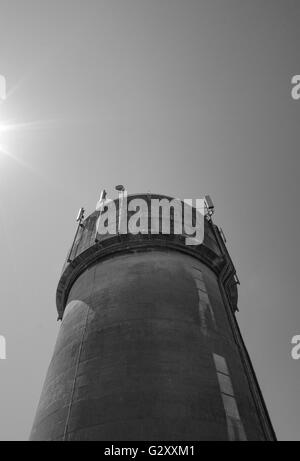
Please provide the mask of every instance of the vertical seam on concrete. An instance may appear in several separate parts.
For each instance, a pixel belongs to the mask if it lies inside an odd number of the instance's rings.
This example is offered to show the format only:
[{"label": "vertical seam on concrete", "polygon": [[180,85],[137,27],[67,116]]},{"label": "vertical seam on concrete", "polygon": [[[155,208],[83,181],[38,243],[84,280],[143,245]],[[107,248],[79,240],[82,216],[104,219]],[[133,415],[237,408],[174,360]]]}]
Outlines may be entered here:
[{"label": "vertical seam on concrete", "polygon": [[271,422],[268,413],[260,387],[256,377],[254,369],[242,336],[240,330],[239,326],[230,304],[226,291],[220,278],[217,278],[227,317],[233,336],[235,343],[237,346],[241,363],[245,372],[245,377],[247,381],[252,398],[252,401],[254,405],[260,426],[267,441],[273,441],[277,439]]},{"label": "vertical seam on concrete", "polygon": [[[235,395],[231,378],[226,359],[224,356],[220,356],[224,361],[226,370],[224,371],[219,369],[216,359],[216,355],[217,354],[213,353],[213,357],[219,386],[220,392],[222,398],[224,410],[225,411],[227,427],[228,437],[231,442],[236,440],[243,441],[247,441],[247,437],[245,431],[243,423],[240,416],[238,405]],[[225,403],[224,396],[228,396],[228,397],[233,399],[237,414],[235,415],[230,414],[230,411]],[[226,376],[229,380],[231,388],[230,390],[224,389],[224,386],[220,380],[219,374]]]},{"label": "vertical seam on concrete", "polygon": [[[67,440],[66,439],[69,422],[71,411],[75,389],[77,378],[78,371],[83,345],[86,330],[87,326],[90,309],[90,307],[88,304],[88,308],[86,317],[80,345],[78,353],[78,356],[76,364],[74,378],[72,386],[71,395],[68,411],[66,421],[63,438],[63,441]],[[93,290],[94,292],[95,286],[95,270],[94,268],[94,273]]]},{"label": "vertical seam on concrete", "polygon": [[64,440],[65,442],[67,433],[70,416],[71,412],[71,408],[72,406],[76,383],[78,370],[80,361],[81,354],[86,330],[88,318],[90,307],[88,307],[84,328],[78,354],[78,356],[76,364],[74,378],[71,392],[71,396],[66,421],[63,438],[63,442]]}]

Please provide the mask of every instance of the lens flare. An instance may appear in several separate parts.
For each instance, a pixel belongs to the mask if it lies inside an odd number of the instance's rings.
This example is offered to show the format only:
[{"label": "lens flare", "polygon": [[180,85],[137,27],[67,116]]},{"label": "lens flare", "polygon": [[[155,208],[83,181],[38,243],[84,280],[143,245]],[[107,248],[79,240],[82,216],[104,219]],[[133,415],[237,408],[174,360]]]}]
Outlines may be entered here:
[{"label": "lens flare", "polygon": [[[18,121],[10,119],[5,116],[6,110],[11,110],[10,103],[10,97],[15,91],[19,85],[17,85],[6,94],[6,81],[3,76],[5,84],[5,98],[3,98],[3,93],[0,99],[0,161],[2,157],[7,157],[13,160],[19,164],[31,169],[34,169],[29,165],[14,152],[11,151],[16,149],[12,147],[15,143],[15,141],[20,133],[25,130],[37,129],[41,126],[41,122],[28,122]],[[1,88],[4,88],[3,84]]]},{"label": "lens flare", "polygon": [[24,160],[20,155],[16,155],[9,146],[12,144],[14,138],[23,130],[38,129],[42,123],[40,122],[15,123],[10,121],[6,122],[2,122],[0,119],[0,161],[2,157],[8,157],[8,158],[24,168],[36,174],[40,175],[36,169],[29,163]]}]

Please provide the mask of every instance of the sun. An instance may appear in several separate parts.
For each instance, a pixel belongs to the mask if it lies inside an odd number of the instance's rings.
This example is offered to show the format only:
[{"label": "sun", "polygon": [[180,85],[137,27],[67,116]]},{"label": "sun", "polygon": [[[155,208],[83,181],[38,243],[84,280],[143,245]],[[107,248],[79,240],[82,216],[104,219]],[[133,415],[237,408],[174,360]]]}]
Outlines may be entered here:
[{"label": "sun", "polygon": [[[32,166],[27,163],[25,159],[18,155],[14,153],[12,148],[14,141],[22,130],[29,128],[37,124],[31,123],[17,123],[10,120],[4,120],[0,118],[0,160],[6,158],[10,161],[11,160],[19,165],[28,169],[32,170]],[[2,164],[2,171],[4,171]]]},{"label": "sun", "polygon": [[[15,98],[11,99],[22,84],[18,83],[6,94],[4,100],[0,91],[0,157],[1,173],[5,173],[5,163],[13,162],[24,168],[28,169],[37,174],[35,166],[30,164],[26,158],[26,140],[31,139],[38,135],[38,131],[46,129],[52,124],[58,121],[51,119],[43,120],[30,120],[21,115],[19,105],[12,104]],[[16,112],[18,114],[17,119],[15,116]],[[10,116],[14,114],[12,119]]]},{"label": "sun", "polygon": [[[5,93],[5,98],[3,99],[4,93],[3,95],[0,91],[0,97],[1,95],[0,102],[0,155],[9,155],[8,143],[9,139],[8,134],[9,131],[13,131],[15,128],[15,124],[11,122],[13,121],[7,119],[5,115],[5,111],[7,104],[6,99],[7,101],[7,96]],[[0,80],[0,84],[2,81],[2,86],[0,86],[0,90],[2,88],[3,90],[3,81]],[[4,77],[1,78],[4,80],[4,84],[5,82]]]},{"label": "sun", "polygon": [[12,131],[16,129],[16,125],[12,123],[6,122],[4,122],[0,120],[0,154],[5,155],[7,155],[13,157],[13,155],[9,153],[8,146],[8,138],[7,134]]},{"label": "sun", "polygon": [[4,145],[4,134],[7,129],[7,125],[4,123],[0,121],[0,153],[2,154],[6,153],[6,149]]},{"label": "sun", "polygon": [[19,156],[12,152],[14,143],[20,131],[29,128],[35,127],[37,123],[26,123],[18,121],[9,117],[8,114],[11,110],[11,97],[15,91],[18,87],[18,85],[12,88],[10,92],[6,93],[6,86],[3,86],[3,81],[5,85],[5,78],[3,76],[1,82],[1,74],[0,77],[0,158],[5,156],[19,163],[26,163],[18,157]]},{"label": "sun", "polygon": [[[14,140],[22,130],[30,128],[35,128],[37,125],[37,123],[15,123],[11,121],[2,121],[0,118],[0,166],[1,164],[1,159],[4,160],[5,158],[10,161],[12,161],[22,167],[36,174],[35,168],[24,159],[23,156],[17,154],[13,152],[12,145],[14,144]],[[2,164],[2,172],[4,171]]]}]

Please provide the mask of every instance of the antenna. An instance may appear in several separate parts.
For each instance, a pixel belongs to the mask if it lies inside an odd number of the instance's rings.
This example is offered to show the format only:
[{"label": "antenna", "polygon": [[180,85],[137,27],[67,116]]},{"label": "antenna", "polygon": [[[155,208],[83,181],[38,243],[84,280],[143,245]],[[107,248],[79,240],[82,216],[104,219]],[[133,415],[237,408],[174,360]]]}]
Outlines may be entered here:
[{"label": "antenna", "polygon": [[116,190],[120,192],[124,192],[125,191],[125,187],[122,185],[117,185],[116,187],[115,185],[115,190]]},{"label": "antenna", "polygon": [[204,199],[207,215],[206,215],[208,220],[211,220],[211,216],[214,214],[215,208],[212,200],[210,196],[209,195],[205,195]]},{"label": "antenna", "polygon": [[107,193],[105,189],[102,189],[100,193],[100,197],[96,205],[96,211],[102,211],[104,203],[106,199],[107,195]]},{"label": "antenna", "polygon": [[102,191],[101,189],[100,198],[99,200],[101,201],[106,199],[107,193],[105,189],[103,189]]},{"label": "antenna", "polygon": [[79,222],[79,225],[82,225],[82,222],[84,218],[84,215],[85,211],[83,207],[79,210],[76,220],[76,222]]},{"label": "antenna", "polygon": [[82,223],[82,222],[84,218],[85,209],[82,207],[81,207],[77,215],[76,222],[78,222],[77,230],[76,231],[72,245],[68,255],[67,262],[70,263],[71,261],[71,257],[73,250],[80,228],[84,228],[84,226]]},{"label": "antenna", "polygon": [[235,284],[236,284],[240,285],[240,281],[236,273],[234,275]]},{"label": "antenna", "polygon": [[116,185],[115,188],[116,191],[118,191],[119,198],[118,196],[119,204],[119,215],[118,230],[118,234],[120,234],[122,218],[123,208],[123,201],[125,197],[125,194],[126,190],[124,186],[125,185]]},{"label": "antenna", "polygon": [[103,211],[105,202],[106,201],[107,193],[105,189],[101,190],[101,191],[99,200],[96,205],[96,211],[99,211],[99,218],[96,224],[95,237],[95,241],[97,244],[98,240],[97,237],[98,231],[101,215]]}]

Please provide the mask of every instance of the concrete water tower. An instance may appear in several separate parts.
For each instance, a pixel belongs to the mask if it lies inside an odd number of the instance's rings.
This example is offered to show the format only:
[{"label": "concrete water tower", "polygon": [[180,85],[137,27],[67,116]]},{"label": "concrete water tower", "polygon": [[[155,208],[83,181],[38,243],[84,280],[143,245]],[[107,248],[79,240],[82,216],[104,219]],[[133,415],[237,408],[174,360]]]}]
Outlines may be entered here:
[{"label": "concrete water tower", "polygon": [[[97,210],[84,220],[83,209],[78,216],[79,226],[57,287],[57,311],[62,323],[40,400],[30,440],[175,441],[227,440],[275,440],[275,436],[259,386],[236,321],[238,280],[221,232],[211,219],[212,205],[208,202],[207,213],[204,222],[204,241],[197,245],[186,245],[184,232],[180,235],[174,233],[166,234],[123,234],[119,232],[120,216],[115,217],[117,232],[105,236],[97,234],[96,229],[99,224],[99,216],[105,209],[106,193]],[[152,194],[135,194],[128,197],[128,204],[135,199],[142,199],[150,205],[152,199],[171,199],[164,196]],[[174,224],[174,216],[171,212],[170,220]]]}]

